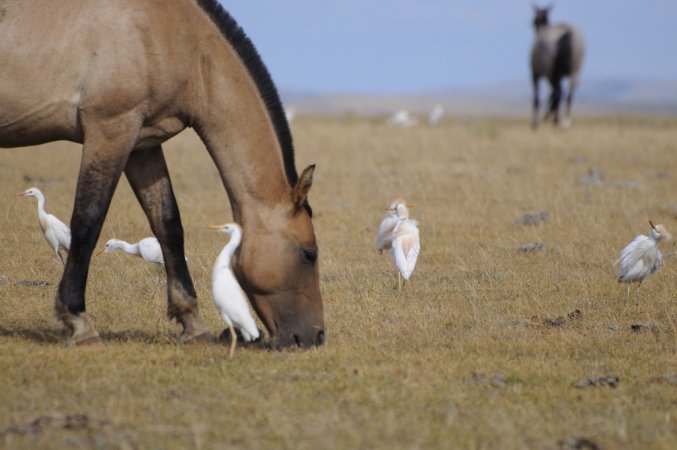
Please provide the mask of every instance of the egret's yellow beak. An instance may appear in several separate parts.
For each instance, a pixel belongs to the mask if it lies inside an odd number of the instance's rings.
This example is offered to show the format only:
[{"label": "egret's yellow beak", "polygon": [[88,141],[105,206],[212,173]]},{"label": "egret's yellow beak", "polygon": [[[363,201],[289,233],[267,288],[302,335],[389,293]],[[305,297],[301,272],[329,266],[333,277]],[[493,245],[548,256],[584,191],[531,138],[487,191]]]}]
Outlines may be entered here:
[{"label": "egret's yellow beak", "polygon": [[23,196],[27,194],[27,191],[22,192],[18,193],[14,196]]},{"label": "egret's yellow beak", "polygon": [[412,205],[407,205],[406,204],[407,208],[414,208],[414,206]]},{"label": "egret's yellow beak", "polygon": [[651,220],[649,220],[649,223],[652,228],[653,229],[655,230],[656,229],[655,226]]},{"label": "egret's yellow beak", "polygon": [[225,225],[208,225],[207,228],[213,230],[218,230],[223,229]]},{"label": "egret's yellow beak", "polygon": [[100,255],[104,252],[105,248],[102,249],[95,253],[95,256],[99,256]]}]

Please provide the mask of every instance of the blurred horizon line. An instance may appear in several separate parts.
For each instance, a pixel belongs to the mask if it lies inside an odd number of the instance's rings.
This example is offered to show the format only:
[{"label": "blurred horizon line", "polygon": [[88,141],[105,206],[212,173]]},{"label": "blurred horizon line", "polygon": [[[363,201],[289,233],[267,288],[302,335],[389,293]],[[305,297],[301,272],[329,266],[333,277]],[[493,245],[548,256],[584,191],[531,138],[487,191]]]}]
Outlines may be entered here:
[{"label": "blurred horizon line", "polygon": [[[417,92],[391,92],[339,91],[329,92],[290,90],[283,87],[279,90],[285,106],[300,114],[337,115],[352,113],[360,115],[384,115],[403,108],[419,115],[425,113],[436,105],[441,105],[448,114],[481,114],[526,115],[530,114],[532,91],[529,81],[513,79],[499,82],[492,82]],[[608,77],[610,78],[582,79],[574,103],[574,114],[613,114],[617,113],[640,114],[677,114],[677,79]],[[541,82],[541,98],[547,99],[550,93],[550,86],[545,82]]]}]

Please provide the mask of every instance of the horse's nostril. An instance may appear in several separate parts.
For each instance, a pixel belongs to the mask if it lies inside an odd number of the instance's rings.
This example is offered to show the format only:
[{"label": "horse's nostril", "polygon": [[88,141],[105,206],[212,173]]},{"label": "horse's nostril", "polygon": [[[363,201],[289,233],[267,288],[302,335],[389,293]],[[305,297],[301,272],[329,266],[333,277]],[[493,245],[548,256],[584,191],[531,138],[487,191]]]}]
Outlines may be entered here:
[{"label": "horse's nostril", "polygon": [[325,341],[325,334],[324,330],[319,330],[316,336],[315,343],[316,347],[317,346],[323,345]]}]

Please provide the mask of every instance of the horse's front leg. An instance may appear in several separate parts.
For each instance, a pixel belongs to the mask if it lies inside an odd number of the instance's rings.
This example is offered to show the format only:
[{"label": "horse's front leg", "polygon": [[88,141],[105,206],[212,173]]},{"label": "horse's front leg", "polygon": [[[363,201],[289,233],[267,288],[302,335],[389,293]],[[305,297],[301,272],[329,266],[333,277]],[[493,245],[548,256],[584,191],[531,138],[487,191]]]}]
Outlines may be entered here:
[{"label": "horse's front leg", "polygon": [[551,83],[552,91],[550,98],[549,104],[549,108],[548,112],[544,118],[544,121],[551,117],[554,125],[559,125],[559,110],[562,92],[561,79],[553,79],[549,82]]},{"label": "horse's front leg", "polygon": [[184,254],[184,236],[178,208],[174,195],[162,148],[158,146],[150,149],[136,150],[130,155],[125,168],[125,173],[136,196],[148,218],[153,232],[159,241],[162,248],[167,278],[168,312],[169,319],[175,319],[184,327],[180,340],[184,342],[195,340],[211,341],[211,337],[199,314],[195,290],[188,269]]},{"label": "horse's front leg", "polygon": [[532,114],[532,129],[537,129],[539,124],[539,112],[540,108],[539,93],[539,76],[535,74],[532,74],[533,99]]},{"label": "horse's front leg", "polygon": [[62,278],[57,289],[54,301],[54,316],[73,332],[69,340],[69,345],[77,345],[94,343],[100,340],[98,333],[85,314],[85,293],[89,267],[92,253],[97,241],[116,186],[137,135],[129,130],[138,129],[133,119],[119,118],[108,123],[89,123],[83,118],[85,137],[73,211],[71,221],[72,241]]},{"label": "horse's front leg", "polygon": [[562,127],[566,128],[570,127],[572,122],[571,119],[571,110],[574,93],[576,89],[578,84],[578,80],[577,75],[572,75],[569,80],[569,87],[566,99],[566,106],[565,117],[562,123]]}]

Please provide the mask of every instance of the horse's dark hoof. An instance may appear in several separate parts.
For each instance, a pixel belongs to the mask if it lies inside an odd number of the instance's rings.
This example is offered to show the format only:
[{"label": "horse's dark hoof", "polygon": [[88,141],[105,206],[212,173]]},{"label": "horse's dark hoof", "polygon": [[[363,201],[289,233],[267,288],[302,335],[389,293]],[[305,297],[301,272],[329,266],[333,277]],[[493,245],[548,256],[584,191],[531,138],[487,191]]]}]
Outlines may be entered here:
[{"label": "horse's dark hoof", "polygon": [[99,336],[98,335],[96,336],[92,336],[87,338],[81,339],[77,341],[69,340],[69,345],[74,346],[97,346],[101,344],[102,342]]},{"label": "horse's dark hoof", "polygon": [[101,341],[99,334],[89,320],[85,312],[76,315],[66,312],[60,311],[60,317],[68,329],[72,330],[72,334],[66,343],[70,346],[81,346],[92,345],[100,343]]}]

